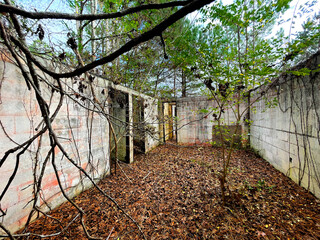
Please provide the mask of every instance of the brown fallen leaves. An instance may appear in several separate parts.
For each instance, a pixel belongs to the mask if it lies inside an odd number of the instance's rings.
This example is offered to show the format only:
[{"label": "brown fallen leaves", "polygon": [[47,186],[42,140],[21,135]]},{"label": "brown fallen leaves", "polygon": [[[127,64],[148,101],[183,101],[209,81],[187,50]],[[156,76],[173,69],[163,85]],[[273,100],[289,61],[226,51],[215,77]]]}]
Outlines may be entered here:
[{"label": "brown fallen leaves", "polygon": [[[179,147],[168,144],[160,147],[145,155],[135,156],[135,163],[130,165],[120,164],[127,176],[119,171],[117,176],[109,176],[100,182],[100,186],[109,194],[139,223],[148,239],[317,239],[320,235],[320,202],[315,197],[273,168],[270,164],[250,153],[238,150],[234,153],[228,183],[229,193],[226,206],[222,206],[220,196],[219,183],[215,174],[221,167],[221,154],[219,149],[208,147]],[[92,188],[78,196],[75,200],[87,214],[86,223],[91,236],[112,239],[143,239],[137,227],[109,201]],[[64,227],[77,215],[76,211],[68,202],[50,213],[54,217],[62,221],[62,226],[53,219],[42,217],[32,224],[28,231],[40,234],[49,234],[60,231]],[[78,219],[76,219],[63,234],[49,239],[86,239]]]}]

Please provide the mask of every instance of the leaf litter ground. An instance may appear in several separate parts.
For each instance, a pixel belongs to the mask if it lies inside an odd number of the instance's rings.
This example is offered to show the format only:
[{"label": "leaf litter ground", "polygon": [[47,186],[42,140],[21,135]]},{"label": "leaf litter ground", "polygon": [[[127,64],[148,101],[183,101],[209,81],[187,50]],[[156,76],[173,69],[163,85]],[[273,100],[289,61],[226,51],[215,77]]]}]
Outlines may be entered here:
[{"label": "leaf litter ground", "polygon": [[[320,239],[320,202],[311,194],[278,171],[268,163],[252,153],[242,150],[237,150],[233,153],[228,186],[228,195],[226,205],[222,205],[220,196],[219,181],[216,175],[217,171],[222,167],[221,149],[204,146],[191,147],[168,144],[161,146],[146,154],[136,156],[134,164],[120,164],[123,172],[118,169],[117,175],[108,176],[98,184],[123,207],[139,224],[148,239]],[[143,239],[136,226],[107,199],[99,194],[97,190],[93,188],[84,192],[73,200],[86,212],[86,223],[91,236],[107,239]],[[68,202],[49,213],[54,217],[61,220],[61,225],[51,218],[42,217],[33,223],[28,231],[40,234],[49,234],[60,231],[77,215],[76,210]],[[73,222],[63,234],[49,239],[86,239],[78,219]]]}]

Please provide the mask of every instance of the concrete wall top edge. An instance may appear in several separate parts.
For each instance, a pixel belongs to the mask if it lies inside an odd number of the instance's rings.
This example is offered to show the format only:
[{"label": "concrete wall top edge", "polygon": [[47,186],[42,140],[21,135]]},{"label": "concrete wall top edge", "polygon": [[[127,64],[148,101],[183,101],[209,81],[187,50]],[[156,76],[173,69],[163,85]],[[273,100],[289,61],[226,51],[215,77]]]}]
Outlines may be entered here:
[{"label": "concrete wall top edge", "polygon": [[189,97],[179,98],[175,101],[180,102],[191,102],[198,101],[196,102],[202,101],[206,101],[210,100],[210,98],[206,96],[197,96],[195,97]]},{"label": "concrete wall top edge", "polygon": [[[124,92],[130,94],[146,99],[152,99],[156,98],[134,90],[124,86],[118,84],[114,84],[113,82],[108,79],[101,76],[96,73],[95,74],[95,69],[93,69],[89,71],[89,73],[97,78],[95,82],[96,82],[95,85],[99,87],[111,87],[117,90],[123,91]],[[48,59],[41,57],[37,56],[36,58],[42,65],[46,67],[52,71],[55,71],[60,73],[72,70],[75,70],[72,67],[60,62],[52,61]],[[5,62],[9,64],[14,64],[12,58],[10,54],[3,45],[0,44],[0,60],[1,62]],[[44,76],[48,76],[47,74],[43,73]],[[37,67],[38,71],[42,71],[38,68]],[[21,62],[25,65],[24,61]]]},{"label": "concrete wall top edge", "polygon": [[275,89],[275,87],[283,84],[289,82],[298,77],[292,73],[290,72],[295,71],[297,71],[303,68],[307,68],[311,70],[315,70],[319,68],[320,60],[320,49],[319,51],[312,55],[311,57],[295,66],[294,66],[287,70],[287,72],[283,73],[278,77],[274,78],[270,84],[259,86],[249,91],[252,92],[264,91],[266,90]]}]

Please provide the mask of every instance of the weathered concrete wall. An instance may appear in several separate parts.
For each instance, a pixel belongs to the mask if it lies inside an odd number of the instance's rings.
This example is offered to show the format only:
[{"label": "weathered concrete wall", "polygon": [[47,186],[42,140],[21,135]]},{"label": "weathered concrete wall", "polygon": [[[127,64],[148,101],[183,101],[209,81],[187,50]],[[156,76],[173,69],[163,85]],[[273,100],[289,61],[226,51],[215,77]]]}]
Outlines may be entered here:
[{"label": "weathered concrete wall", "polygon": [[[43,211],[53,208],[65,201],[59,189],[58,183],[50,158],[46,163],[45,160],[50,146],[48,132],[35,140],[17,162],[16,160],[17,154],[10,155],[0,168],[0,192],[3,191],[18,164],[17,173],[11,185],[1,201],[1,208],[6,212],[6,216],[2,217],[1,221],[12,231],[18,230],[26,221],[33,204],[34,178],[39,178],[41,169],[45,169],[43,179],[41,198],[37,204]],[[65,96],[62,107],[53,123],[53,128],[58,138],[70,157],[80,166],[89,172],[92,177],[96,180],[109,173],[109,127],[104,118],[97,113],[93,113],[80,106],[81,104],[88,108],[92,107],[89,102],[76,99],[79,103]],[[0,138],[0,153],[2,158],[7,150],[23,143],[36,134],[42,127],[40,110],[35,98],[34,92],[28,90],[19,70],[9,62],[0,62],[1,81],[1,90],[0,119],[1,123]],[[71,198],[92,185],[88,180],[82,181],[83,176],[75,166],[62,155],[58,148],[55,148],[55,159],[62,185]],[[42,95],[50,103],[50,112],[53,113],[59,102],[59,93],[53,92],[42,84]],[[64,82],[65,90],[73,96],[73,92],[68,90],[68,86],[76,89],[78,83],[69,80]],[[52,79],[46,79],[54,83]],[[96,91],[101,92],[101,88]]]},{"label": "weathered concrete wall", "polygon": [[133,96],[139,99],[143,99],[144,105],[144,120],[140,124],[144,125],[146,129],[145,138],[145,151],[147,152],[159,145],[160,134],[161,134],[159,126],[158,111],[158,99],[149,96],[127,88],[123,86],[114,84],[108,81],[104,81],[105,87],[108,88],[112,88],[123,92],[128,94],[129,104],[128,118],[130,123],[128,125],[129,131],[125,134],[127,134],[129,138],[130,152],[130,162],[133,162],[133,150],[134,146],[133,141],[133,128],[136,127],[134,122],[133,111],[134,113],[133,104]]},{"label": "weathered concrete wall", "polygon": [[159,124],[158,115],[159,117],[158,106],[158,100],[154,98],[149,97],[145,97],[144,100],[144,107],[145,105],[144,112],[144,121],[146,130],[145,139],[145,151],[147,152],[158,146],[160,141],[161,141],[160,136],[160,132],[161,130]]},{"label": "weathered concrete wall", "polygon": [[[281,76],[272,87],[268,91],[264,88],[258,89],[251,93],[250,103],[253,103],[254,99],[261,96],[261,92],[267,92],[262,100],[256,102],[250,112],[250,120],[253,121],[250,127],[250,145],[254,149],[265,159],[282,172],[312,192],[318,197],[320,197],[320,79],[319,74],[320,54],[318,51],[312,58],[290,70],[292,73]],[[214,141],[213,132],[214,121],[211,110],[215,105],[214,101],[209,100],[205,97],[194,97],[190,98],[182,98],[177,100],[178,126],[178,143],[191,143],[195,144],[206,143]],[[233,126],[235,121],[235,117],[231,110],[225,110],[223,118],[226,125]],[[246,124],[242,121],[242,133],[246,139],[248,129]],[[276,99],[279,104],[275,107],[268,107]],[[306,68],[304,74],[297,76],[299,70]],[[248,103],[243,102],[240,107],[242,112]],[[306,69],[312,69],[311,74]],[[246,116],[246,113],[241,120],[243,121]],[[204,109],[208,111],[201,111]]]},{"label": "weathered concrete wall", "polygon": [[[213,113],[213,108],[217,108],[216,102],[212,100],[207,97],[192,97],[188,98],[182,98],[178,99],[176,103],[177,117],[177,127],[178,129],[177,134],[177,138],[179,143],[192,143],[196,144],[205,143],[209,143],[213,141],[213,127],[217,124],[214,120]],[[227,125],[231,126],[235,125],[236,117],[231,109],[224,109],[225,113],[222,114],[223,123]],[[240,111],[244,111],[245,105],[241,105]],[[244,127],[241,129],[245,129]]]},{"label": "weathered concrete wall", "polygon": [[[318,53],[314,57],[291,70],[296,71],[306,67],[317,71],[305,76],[297,76],[293,74],[287,74],[280,77],[276,85],[268,93],[267,98],[269,102],[276,98],[279,105],[273,108],[266,107],[266,101],[262,100],[254,105],[256,111],[251,111],[251,119],[253,123],[251,126],[250,141],[251,147],[257,151],[262,157],[268,161],[279,170],[312,192],[318,197],[320,197],[320,141],[319,137],[320,123],[320,79],[319,74],[320,54]],[[262,89],[258,89],[254,94],[258,96]]]},{"label": "weathered concrete wall", "polygon": [[[44,169],[41,197],[37,202],[37,206],[44,211],[54,208],[67,200],[61,194],[55,173],[50,159],[45,160],[50,146],[48,132],[41,137],[35,140],[21,156],[17,163],[16,158],[18,152],[10,156],[0,167],[0,193],[3,191],[13,173],[17,165],[18,169],[15,178],[1,201],[1,209],[5,212],[5,216],[0,215],[0,221],[13,232],[20,229],[26,221],[33,205],[34,178],[39,178],[41,169]],[[53,128],[67,153],[75,162],[89,173],[96,182],[110,172],[109,131],[109,125],[104,116],[86,109],[92,109],[92,104],[87,100],[82,100],[78,93],[80,80],[63,80],[63,86],[66,92],[71,94],[63,99],[63,104],[53,124]],[[43,126],[40,111],[36,101],[34,92],[28,90],[20,72],[16,66],[7,59],[0,63],[0,159],[4,156],[6,151],[23,143],[36,134]],[[154,126],[156,134],[147,136],[145,142],[147,151],[158,144],[158,123],[155,117],[158,113],[156,104],[157,100],[118,85],[113,84],[101,78],[96,78],[94,82],[97,98],[106,105],[106,110],[108,114],[108,89],[113,88],[125,92],[129,97],[129,108],[132,107],[132,96],[137,95],[150,103],[145,109],[146,121]],[[74,165],[64,157],[57,147],[55,153],[55,159],[61,184],[69,196],[73,197],[92,185]],[[50,104],[50,113],[53,113],[59,102],[59,93],[53,92],[42,84],[42,94]],[[133,148],[132,127],[129,123],[129,130],[125,133],[129,137],[130,161],[133,162]],[[53,80],[43,75],[45,80],[54,84]],[[132,109],[125,114],[129,114],[128,119],[132,119]],[[90,96],[88,89],[83,92],[83,96]]]},{"label": "weathered concrete wall", "polygon": [[210,107],[214,104],[206,97],[194,97],[192,98],[182,98],[177,100],[178,125],[177,123],[178,130],[177,139],[179,143],[206,143],[212,140],[212,134],[213,118],[211,113],[205,118],[205,114],[200,112],[201,109],[206,109],[210,112]]}]

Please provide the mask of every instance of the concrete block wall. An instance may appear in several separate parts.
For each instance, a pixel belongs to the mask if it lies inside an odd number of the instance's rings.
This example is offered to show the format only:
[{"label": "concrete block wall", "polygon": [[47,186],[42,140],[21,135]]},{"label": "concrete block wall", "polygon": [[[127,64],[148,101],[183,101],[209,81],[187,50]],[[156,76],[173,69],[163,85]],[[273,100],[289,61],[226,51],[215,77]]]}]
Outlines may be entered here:
[{"label": "concrete block wall", "polygon": [[[320,197],[320,141],[319,137],[320,123],[320,79],[318,71],[320,62],[320,54],[318,53],[311,58],[292,69],[293,72],[303,68],[317,70],[310,75],[300,76],[291,73],[281,76],[274,87],[268,91],[267,98],[270,101],[275,98],[278,102],[277,106],[273,108],[268,108],[265,101],[263,100],[255,104],[255,111],[250,113],[253,122],[250,128],[250,145],[254,149],[265,159],[282,172],[291,178],[296,182],[312,192],[318,197]],[[258,89],[254,93],[257,97],[262,89]]]},{"label": "concrete block wall", "polygon": [[[206,97],[189,97],[177,99],[176,105],[177,115],[177,127],[178,129],[177,134],[177,138],[179,143],[188,143],[199,144],[212,142],[213,136],[213,126],[217,124],[215,123],[212,109],[218,107],[215,101]],[[236,119],[235,115],[231,109],[225,109],[225,113],[222,114],[223,123],[227,125],[235,125]],[[244,110],[246,105],[244,104],[240,106],[240,111]]]},{"label": "concrete block wall", "polygon": [[[308,60],[289,70],[289,73],[278,78],[272,88],[268,89],[265,99],[259,101],[254,104],[250,111],[250,119],[252,123],[249,130],[246,125],[242,122],[242,134],[247,135],[247,131],[250,130],[249,134],[250,144],[253,149],[279,170],[310,191],[320,198],[320,76],[319,72],[320,60],[320,51]],[[215,123],[210,109],[216,106],[214,102],[206,97],[179,98],[176,102],[178,121],[178,142],[192,144],[207,143],[212,141],[212,128]],[[225,110],[223,117],[226,125],[234,125],[235,118],[231,110]],[[265,91],[265,86],[251,93],[251,103]],[[302,74],[297,77],[297,71],[305,68],[312,70],[311,74]],[[270,108],[268,104],[275,99],[279,102],[277,106]],[[249,104],[245,102],[239,106],[243,110]],[[208,110],[208,113],[201,112],[202,108]]]},{"label": "concrete block wall", "polygon": [[[1,208],[7,214],[0,218],[4,225],[12,231],[16,231],[24,225],[33,206],[34,178],[39,178],[41,170],[44,169],[41,197],[36,204],[45,212],[59,205],[65,201],[59,188],[57,179],[50,159],[45,161],[50,146],[48,133],[46,133],[35,140],[17,162],[16,158],[18,152],[9,156],[0,169],[0,192],[3,192],[18,163],[17,173],[11,185],[1,201]],[[109,127],[103,116],[89,111],[79,105],[89,108],[93,108],[89,102],[74,98],[75,100],[65,97],[61,108],[52,125],[60,142],[68,154],[77,164],[90,173],[91,177],[97,181],[110,172],[109,155]],[[36,134],[43,126],[39,107],[36,102],[34,92],[28,90],[19,70],[11,62],[0,62],[1,83],[0,114],[1,127],[0,132],[0,156],[3,157],[6,151],[23,143]],[[55,151],[55,161],[58,169],[58,173],[62,186],[71,198],[92,185],[88,179],[83,180],[83,175],[72,163],[62,156],[60,151],[56,146]],[[42,84],[42,94],[45,99],[50,101],[50,113],[54,113],[59,101],[59,93],[53,92]],[[64,89],[70,93],[72,99],[74,93],[71,89],[76,89],[78,85],[69,79],[63,82]],[[54,84],[52,79],[46,78]],[[96,89],[100,93],[103,89]]]},{"label": "concrete block wall", "polygon": [[161,141],[160,136],[160,127],[158,118],[159,114],[158,109],[158,99],[153,98],[149,97],[145,97],[144,104],[145,108],[144,109],[144,118],[145,126],[147,129],[145,136],[145,151],[147,152],[153,149],[157,146],[158,146]]},{"label": "concrete block wall", "polygon": [[[69,157],[89,173],[94,180],[98,181],[110,172],[109,125],[105,117],[98,113],[86,110],[94,108],[91,103],[76,96],[75,91],[78,92],[79,81],[74,79],[64,79],[63,84],[64,89],[69,93],[70,97],[64,97],[62,106],[53,123],[53,128]],[[0,203],[1,209],[5,212],[5,216],[0,215],[0,221],[13,232],[23,227],[32,208],[34,188],[34,177],[39,178],[41,169],[45,168],[42,184],[42,190],[37,205],[44,211],[55,208],[67,200],[62,195],[50,160],[45,161],[50,146],[48,133],[45,133],[41,138],[37,138],[27,149],[25,153],[21,155],[16,176]],[[6,151],[23,143],[36,134],[43,125],[39,107],[36,102],[34,93],[28,90],[19,70],[7,57],[4,61],[0,61],[0,159],[4,156]],[[97,98],[102,102],[106,103],[106,112],[108,112],[108,91],[110,87],[127,93],[132,107],[132,95],[138,95],[151,103],[145,108],[146,122],[155,126],[156,134],[147,136],[145,142],[147,151],[153,148],[158,144],[158,137],[157,110],[156,104],[157,100],[119,85],[115,85],[101,78],[96,78],[94,82]],[[93,185],[70,161],[63,157],[57,147],[55,153],[55,161],[61,183],[70,198]],[[16,157],[18,152],[9,156],[0,169],[0,193],[3,191],[13,173],[16,166]],[[52,96],[52,90],[42,85],[42,93],[45,99],[50,101],[50,113],[53,113],[59,102],[59,93],[55,92]],[[130,162],[133,162],[133,151],[132,136],[130,136]],[[42,75],[45,80],[54,84],[54,80]],[[83,94],[90,97],[86,89]],[[58,67],[51,64],[50,69]],[[38,158],[38,164],[35,163]]]}]

